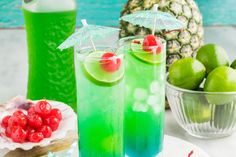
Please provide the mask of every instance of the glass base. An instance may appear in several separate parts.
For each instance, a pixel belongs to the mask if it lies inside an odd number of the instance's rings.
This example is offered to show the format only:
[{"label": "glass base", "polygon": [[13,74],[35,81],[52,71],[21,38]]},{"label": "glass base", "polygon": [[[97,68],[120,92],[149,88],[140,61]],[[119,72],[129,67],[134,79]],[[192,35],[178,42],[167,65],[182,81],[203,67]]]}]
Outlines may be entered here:
[{"label": "glass base", "polygon": [[[164,157],[163,152],[160,152],[159,154],[152,157]],[[144,156],[129,156],[129,155],[125,155],[125,157],[144,157]],[[146,156],[145,157],[146,157]]]},{"label": "glass base", "polygon": [[156,156],[154,157],[164,157],[163,153],[161,152]]}]

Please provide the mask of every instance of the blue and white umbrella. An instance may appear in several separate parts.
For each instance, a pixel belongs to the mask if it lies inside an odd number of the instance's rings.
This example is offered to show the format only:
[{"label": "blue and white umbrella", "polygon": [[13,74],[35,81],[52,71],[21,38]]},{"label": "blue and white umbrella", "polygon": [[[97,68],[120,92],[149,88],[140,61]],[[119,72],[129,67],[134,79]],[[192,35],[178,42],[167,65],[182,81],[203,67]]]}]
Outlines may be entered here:
[{"label": "blue and white umbrella", "polygon": [[94,43],[95,40],[99,40],[115,33],[119,32],[120,29],[116,28],[102,26],[92,25],[87,24],[87,22],[84,18],[83,20],[81,20],[83,27],[81,28],[76,32],[66,39],[58,48],[62,50],[67,48],[75,46],[85,42],[91,42],[91,43],[93,47],[95,51],[96,49],[96,47]]},{"label": "blue and white umbrella", "polygon": [[158,11],[158,4],[155,4],[151,10],[139,11],[135,12],[131,14],[126,15],[120,18],[120,20],[123,20],[130,23],[134,25],[138,25],[147,28],[152,29],[152,33],[154,36],[155,31],[166,30],[170,30],[168,31],[182,29],[184,28],[184,24],[180,21],[170,14],[165,12]]}]

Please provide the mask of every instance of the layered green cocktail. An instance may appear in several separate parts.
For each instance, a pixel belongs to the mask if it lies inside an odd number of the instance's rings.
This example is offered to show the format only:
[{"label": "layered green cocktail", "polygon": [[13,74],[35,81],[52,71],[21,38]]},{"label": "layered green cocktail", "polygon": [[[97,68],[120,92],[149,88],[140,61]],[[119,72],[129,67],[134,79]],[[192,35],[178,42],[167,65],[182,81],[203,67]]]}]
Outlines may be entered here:
[{"label": "layered green cocktail", "polygon": [[115,54],[111,49],[102,47],[95,51],[93,49],[87,48],[78,51],[76,55],[76,70],[78,95],[78,114],[79,136],[79,151],[80,157],[123,157],[123,121],[124,91],[124,62],[122,54]]},{"label": "layered green cocktail", "polygon": [[126,53],[126,70],[125,74],[126,90],[125,119],[124,124],[125,122],[124,128],[125,152],[128,157],[155,157],[160,155],[162,150],[163,140],[164,115],[165,93],[165,59],[166,55],[165,48],[165,41],[159,38],[154,37],[146,37],[145,39],[142,37],[137,37],[122,39],[120,43],[121,47],[120,49]]}]

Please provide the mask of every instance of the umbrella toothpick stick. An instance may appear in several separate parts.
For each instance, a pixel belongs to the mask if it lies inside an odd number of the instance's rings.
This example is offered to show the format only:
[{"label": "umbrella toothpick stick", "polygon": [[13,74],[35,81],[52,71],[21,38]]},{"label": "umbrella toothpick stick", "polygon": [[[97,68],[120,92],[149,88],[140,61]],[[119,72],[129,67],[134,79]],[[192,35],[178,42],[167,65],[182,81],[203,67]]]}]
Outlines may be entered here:
[{"label": "umbrella toothpick stick", "polygon": [[96,48],[94,43],[92,37],[90,37],[90,41],[93,47],[94,51],[96,51]]},{"label": "umbrella toothpick stick", "polygon": [[[157,19],[155,17],[154,22],[154,23],[152,31],[152,35],[155,35],[156,27]],[[158,10],[158,6],[159,8],[158,4],[154,4],[153,8],[151,9],[155,12],[159,11]]]},{"label": "umbrella toothpick stick", "polygon": [[154,20],[154,25],[152,31],[152,35],[155,35],[156,25],[156,17]]},{"label": "umbrella toothpick stick", "polygon": [[[96,48],[93,40],[91,36],[89,38],[94,50],[95,52],[96,50]],[[82,19],[81,22],[84,27],[88,26],[86,19]]]}]

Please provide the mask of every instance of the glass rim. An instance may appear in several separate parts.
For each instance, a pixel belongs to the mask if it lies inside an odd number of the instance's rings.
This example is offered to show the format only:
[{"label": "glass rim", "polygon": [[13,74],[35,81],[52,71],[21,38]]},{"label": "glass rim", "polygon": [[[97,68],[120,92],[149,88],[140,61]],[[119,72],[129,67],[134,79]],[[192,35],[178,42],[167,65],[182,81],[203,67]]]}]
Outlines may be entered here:
[{"label": "glass rim", "polygon": [[[145,35],[139,35],[135,36],[130,36],[122,38],[121,38],[116,42],[118,42],[118,46],[122,46],[119,44],[123,43],[122,44],[132,40],[135,39],[140,39],[145,37]],[[161,37],[159,37],[161,40],[163,45],[164,43],[166,46],[166,42],[167,43],[165,39]],[[150,48],[155,47],[153,48],[158,47],[160,46],[148,46],[146,47]],[[157,35],[156,37],[158,37]]]},{"label": "glass rim", "polygon": [[138,36],[131,36],[122,38],[117,41],[118,43],[118,49],[132,50],[134,52],[132,53],[141,54],[149,54],[155,56],[161,56],[166,55],[166,43],[165,39],[161,38],[162,43],[161,47],[160,45],[154,46],[143,46],[141,42],[140,45],[136,45],[136,44],[132,46],[132,41],[136,39],[138,39],[136,40],[142,39],[146,36],[140,35]]},{"label": "glass rim", "polygon": [[[95,49],[91,46],[87,46],[79,49],[74,50],[76,51],[76,55],[80,55],[80,57],[82,60],[86,59],[88,55],[94,52],[99,51],[97,52],[101,51],[113,53],[116,55],[114,56],[103,59],[99,56],[100,57],[96,56],[97,57],[93,56],[93,57],[90,56],[88,60],[93,61],[105,61],[110,62],[111,60],[118,59],[118,58],[123,59],[124,55],[123,53],[118,53],[119,51],[118,52],[117,48],[109,46],[97,45],[96,46],[96,50],[93,50]],[[107,64],[106,62],[102,62],[104,63],[100,63],[103,64]]]},{"label": "glass rim", "polygon": [[[186,89],[179,87],[176,86],[169,83],[168,79],[166,81],[167,88],[168,87],[177,91],[184,92],[192,94],[202,94],[217,95],[236,95],[236,92],[213,92],[199,91],[192,90]],[[167,78],[169,77],[165,77]]]}]

